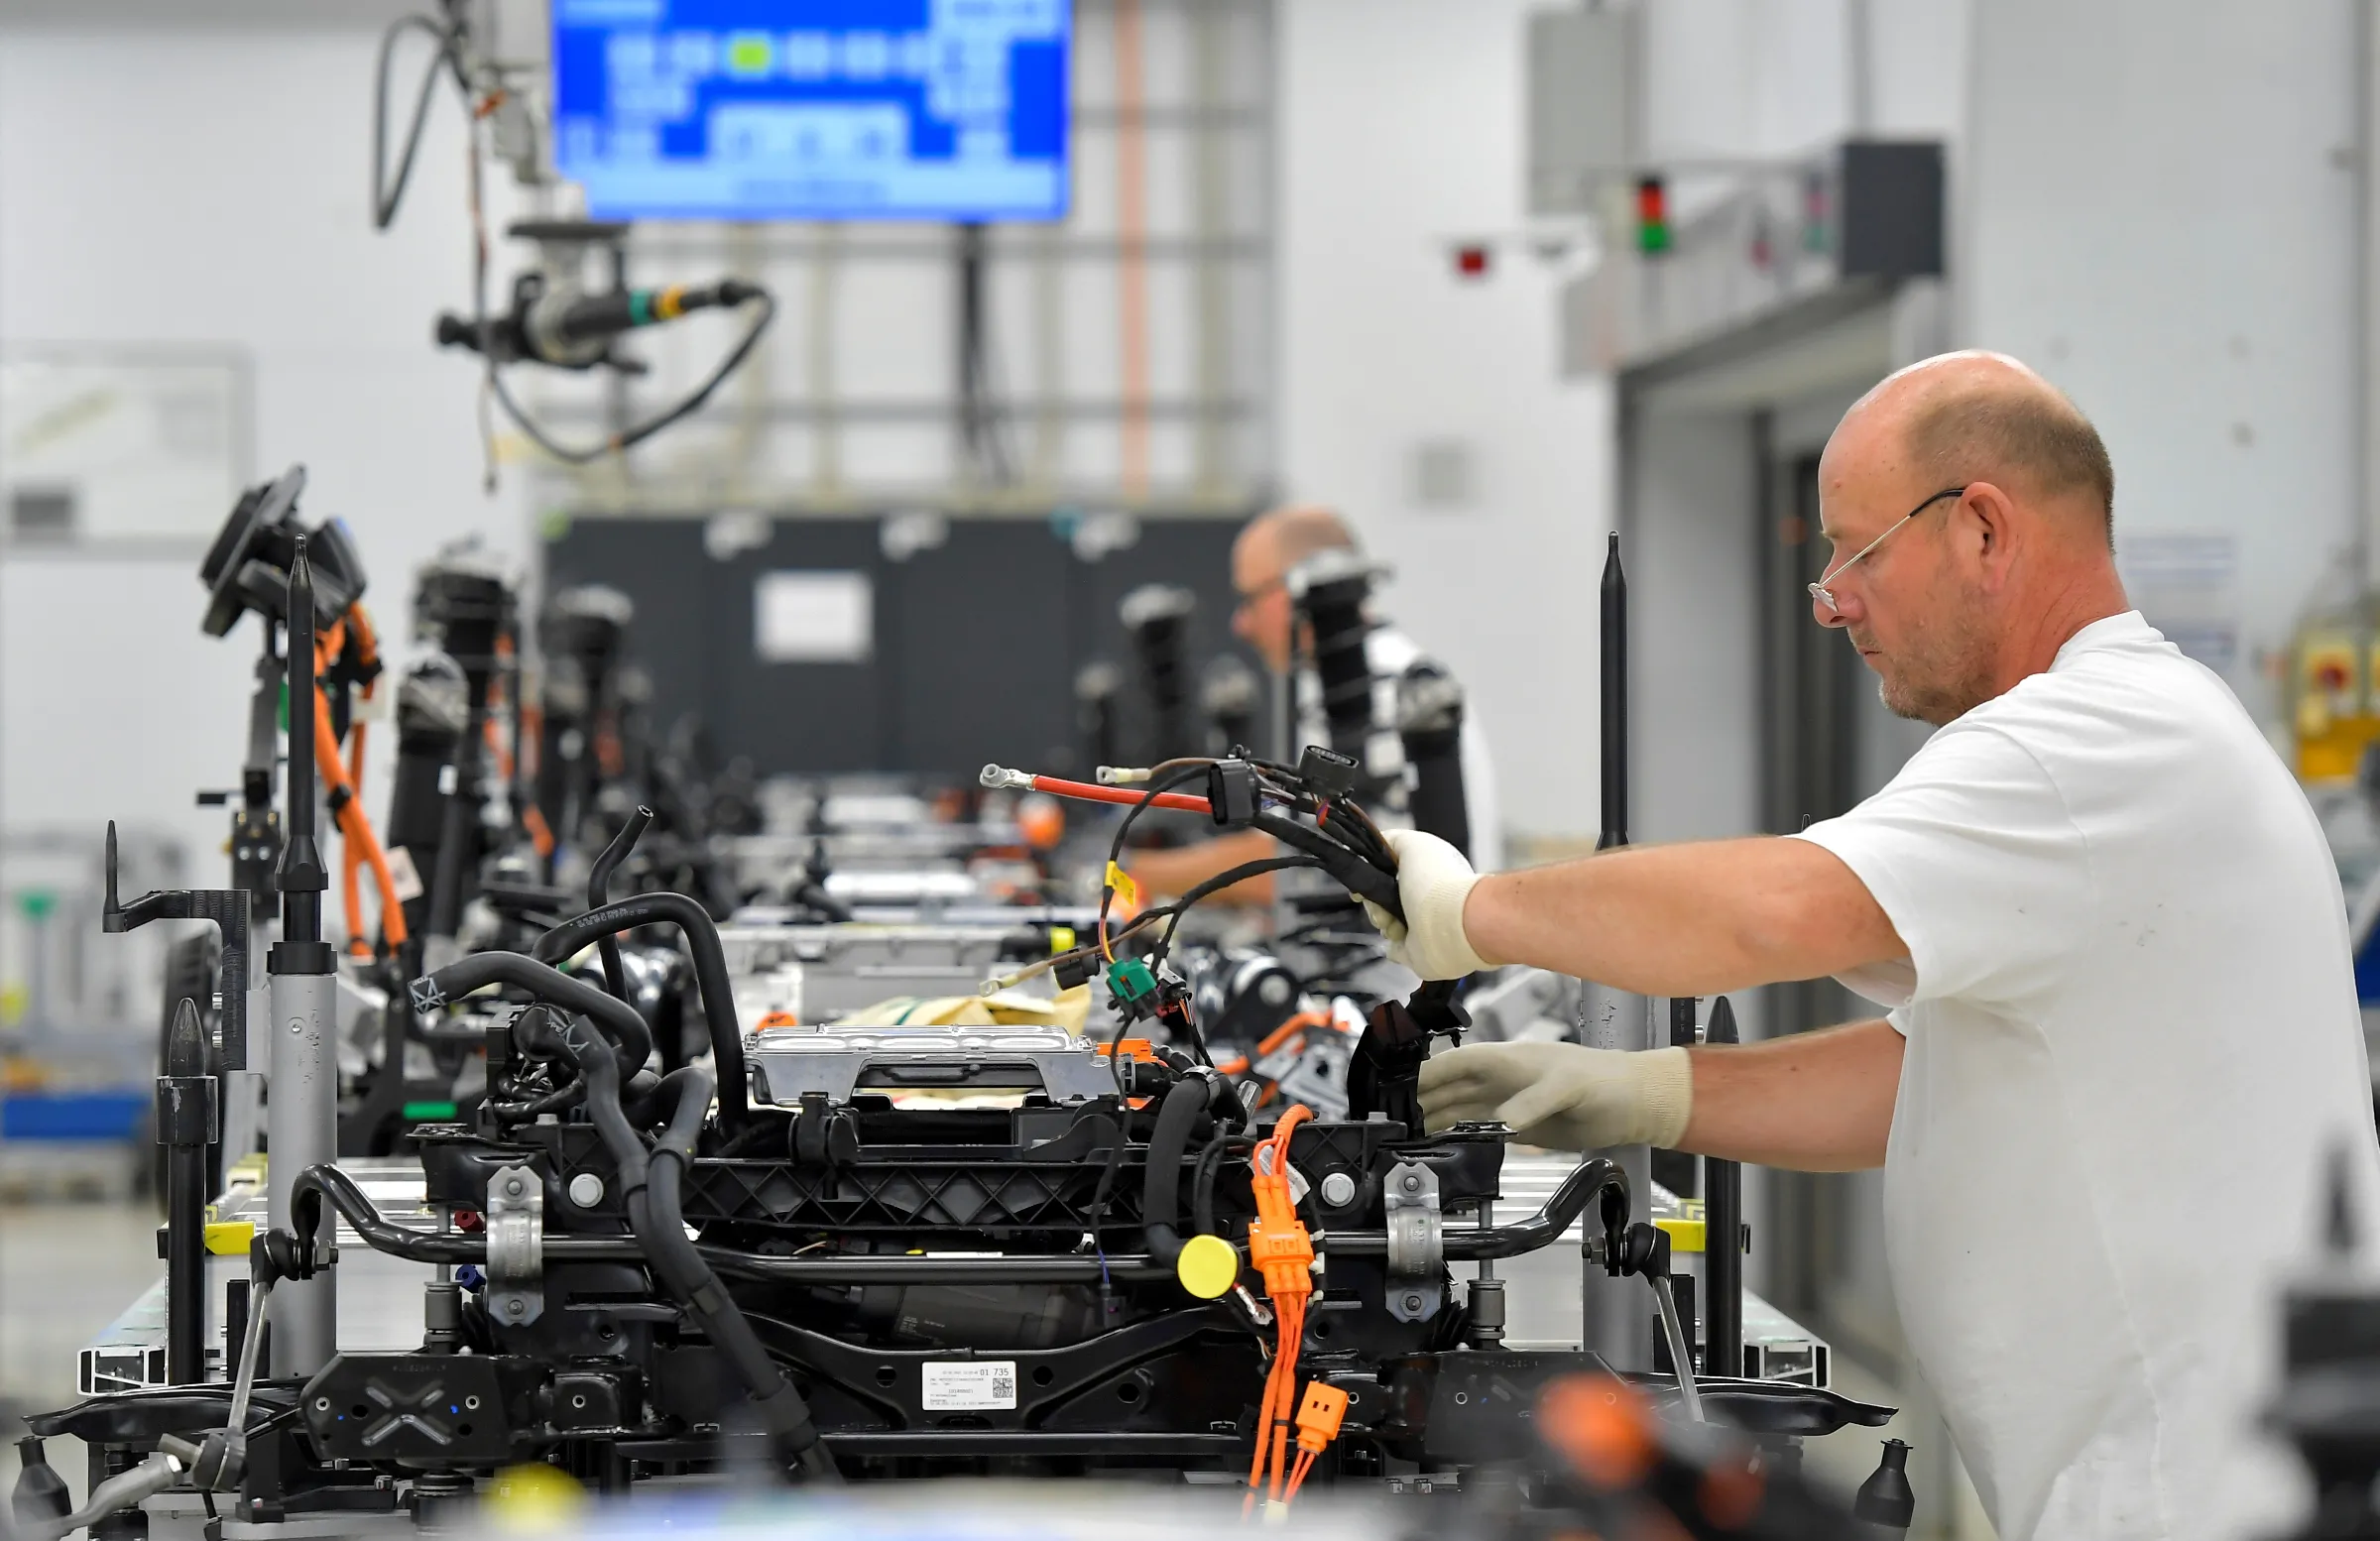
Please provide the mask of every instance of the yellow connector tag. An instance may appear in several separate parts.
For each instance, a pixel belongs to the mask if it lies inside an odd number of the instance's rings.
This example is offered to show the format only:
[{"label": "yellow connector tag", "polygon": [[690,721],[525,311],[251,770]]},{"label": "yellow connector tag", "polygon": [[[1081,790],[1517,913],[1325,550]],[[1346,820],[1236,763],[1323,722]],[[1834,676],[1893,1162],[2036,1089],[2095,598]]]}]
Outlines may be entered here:
[{"label": "yellow connector tag", "polygon": [[1200,1299],[1217,1299],[1228,1293],[1239,1278],[1241,1262],[1237,1248],[1221,1238],[1209,1235],[1197,1235],[1187,1240],[1177,1260],[1177,1278],[1187,1292]]},{"label": "yellow connector tag", "polygon": [[1053,926],[1050,935],[1050,951],[1053,956],[1071,951],[1077,946],[1076,930],[1068,926]]},{"label": "yellow connector tag", "polygon": [[1111,861],[1106,868],[1106,885],[1113,892],[1118,900],[1130,907],[1138,907],[1137,884],[1117,864]]},{"label": "yellow connector tag", "polygon": [[204,1228],[205,1248],[210,1254],[228,1256],[245,1256],[249,1254],[256,1228],[252,1221],[208,1222]]}]

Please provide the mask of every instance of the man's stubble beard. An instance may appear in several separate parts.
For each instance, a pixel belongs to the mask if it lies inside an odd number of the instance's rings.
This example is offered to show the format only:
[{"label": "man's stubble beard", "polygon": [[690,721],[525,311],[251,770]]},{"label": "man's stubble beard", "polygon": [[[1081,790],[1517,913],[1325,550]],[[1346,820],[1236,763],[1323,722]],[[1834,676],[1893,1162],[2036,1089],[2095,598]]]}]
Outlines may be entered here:
[{"label": "man's stubble beard", "polygon": [[1976,606],[1964,605],[1941,613],[1937,622],[1911,634],[1892,672],[1878,671],[1878,698],[1893,715],[1939,727],[1951,722],[1990,698],[1992,656],[1987,630]]}]

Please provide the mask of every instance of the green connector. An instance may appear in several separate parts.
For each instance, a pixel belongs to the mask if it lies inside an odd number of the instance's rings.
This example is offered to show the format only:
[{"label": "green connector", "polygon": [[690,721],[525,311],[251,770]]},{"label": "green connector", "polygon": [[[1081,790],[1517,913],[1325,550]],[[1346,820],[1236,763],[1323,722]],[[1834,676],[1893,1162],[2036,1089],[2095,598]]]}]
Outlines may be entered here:
[{"label": "green connector", "polygon": [[1127,958],[1115,961],[1107,971],[1107,978],[1112,994],[1120,1004],[1138,1004],[1153,997],[1158,989],[1148,966],[1139,958]]}]

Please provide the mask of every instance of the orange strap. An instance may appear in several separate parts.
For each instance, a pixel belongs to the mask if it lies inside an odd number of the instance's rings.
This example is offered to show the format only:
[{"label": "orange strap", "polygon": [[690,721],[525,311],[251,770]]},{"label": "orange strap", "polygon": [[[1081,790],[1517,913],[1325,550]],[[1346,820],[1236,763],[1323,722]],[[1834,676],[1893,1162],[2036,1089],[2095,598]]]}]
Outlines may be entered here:
[{"label": "orange strap", "polygon": [[550,858],[555,848],[554,838],[540,810],[534,804],[529,804],[523,810],[522,821],[533,842],[533,846],[541,860]]},{"label": "orange strap", "polygon": [[[315,757],[319,776],[339,806],[335,818],[342,837],[343,893],[351,951],[369,951],[361,913],[359,866],[370,867],[381,899],[381,930],[390,947],[402,945],[409,937],[400,898],[384,853],[359,798],[364,725],[356,722],[351,731],[352,770],[341,763],[337,737],[331,725],[327,693],[317,684],[318,705],[314,713]],[[360,606],[351,606],[347,614],[316,637],[316,676],[318,680],[344,645],[346,625],[354,621],[363,657],[374,658],[376,643]]]}]

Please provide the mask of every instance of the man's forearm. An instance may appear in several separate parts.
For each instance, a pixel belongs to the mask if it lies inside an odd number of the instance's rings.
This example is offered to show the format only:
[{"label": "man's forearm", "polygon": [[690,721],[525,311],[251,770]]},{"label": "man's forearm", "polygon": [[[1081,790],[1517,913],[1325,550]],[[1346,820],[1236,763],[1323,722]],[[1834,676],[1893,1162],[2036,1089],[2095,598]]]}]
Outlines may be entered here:
[{"label": "man's forearm", "polygon": [[1714,995],[1778,981],[1820,977],[1906,954],[1906,949],[1867,889],[1837,856],[1807,841],[1761,837],[1616,851],[1554,866],[1485,876],[1471,889],[1462,924],[1473,948],[1490,962],[1527,964],[1644,994],[1669,997]]},{"label": "man's forearm", "polygon": [[1704,1046],[1689,1050],[1693,1079],[1691,1114],[1679,1148],[1726,1159],[1803,1171],[1849,1171],[1879,1167],[1884,1159],[1905,1046],[1902,1036],[1885,1020],[1876,1019],[1740,1046]]},{"label": "man's forearm", "polygon": [[[1217,836],[1184,847],[1147,849],[1130,854],[1126,865],[1137,886],[1148,898],[1173,898],[1203,882],[1239,866],[1280,854],[1281,848],[1266,834],[1250,830]],[[1207,901],[1229,904],[1260,904],[1269,902],[1274,892],[1271,874],[1263,874],[1217,891]]]}]

